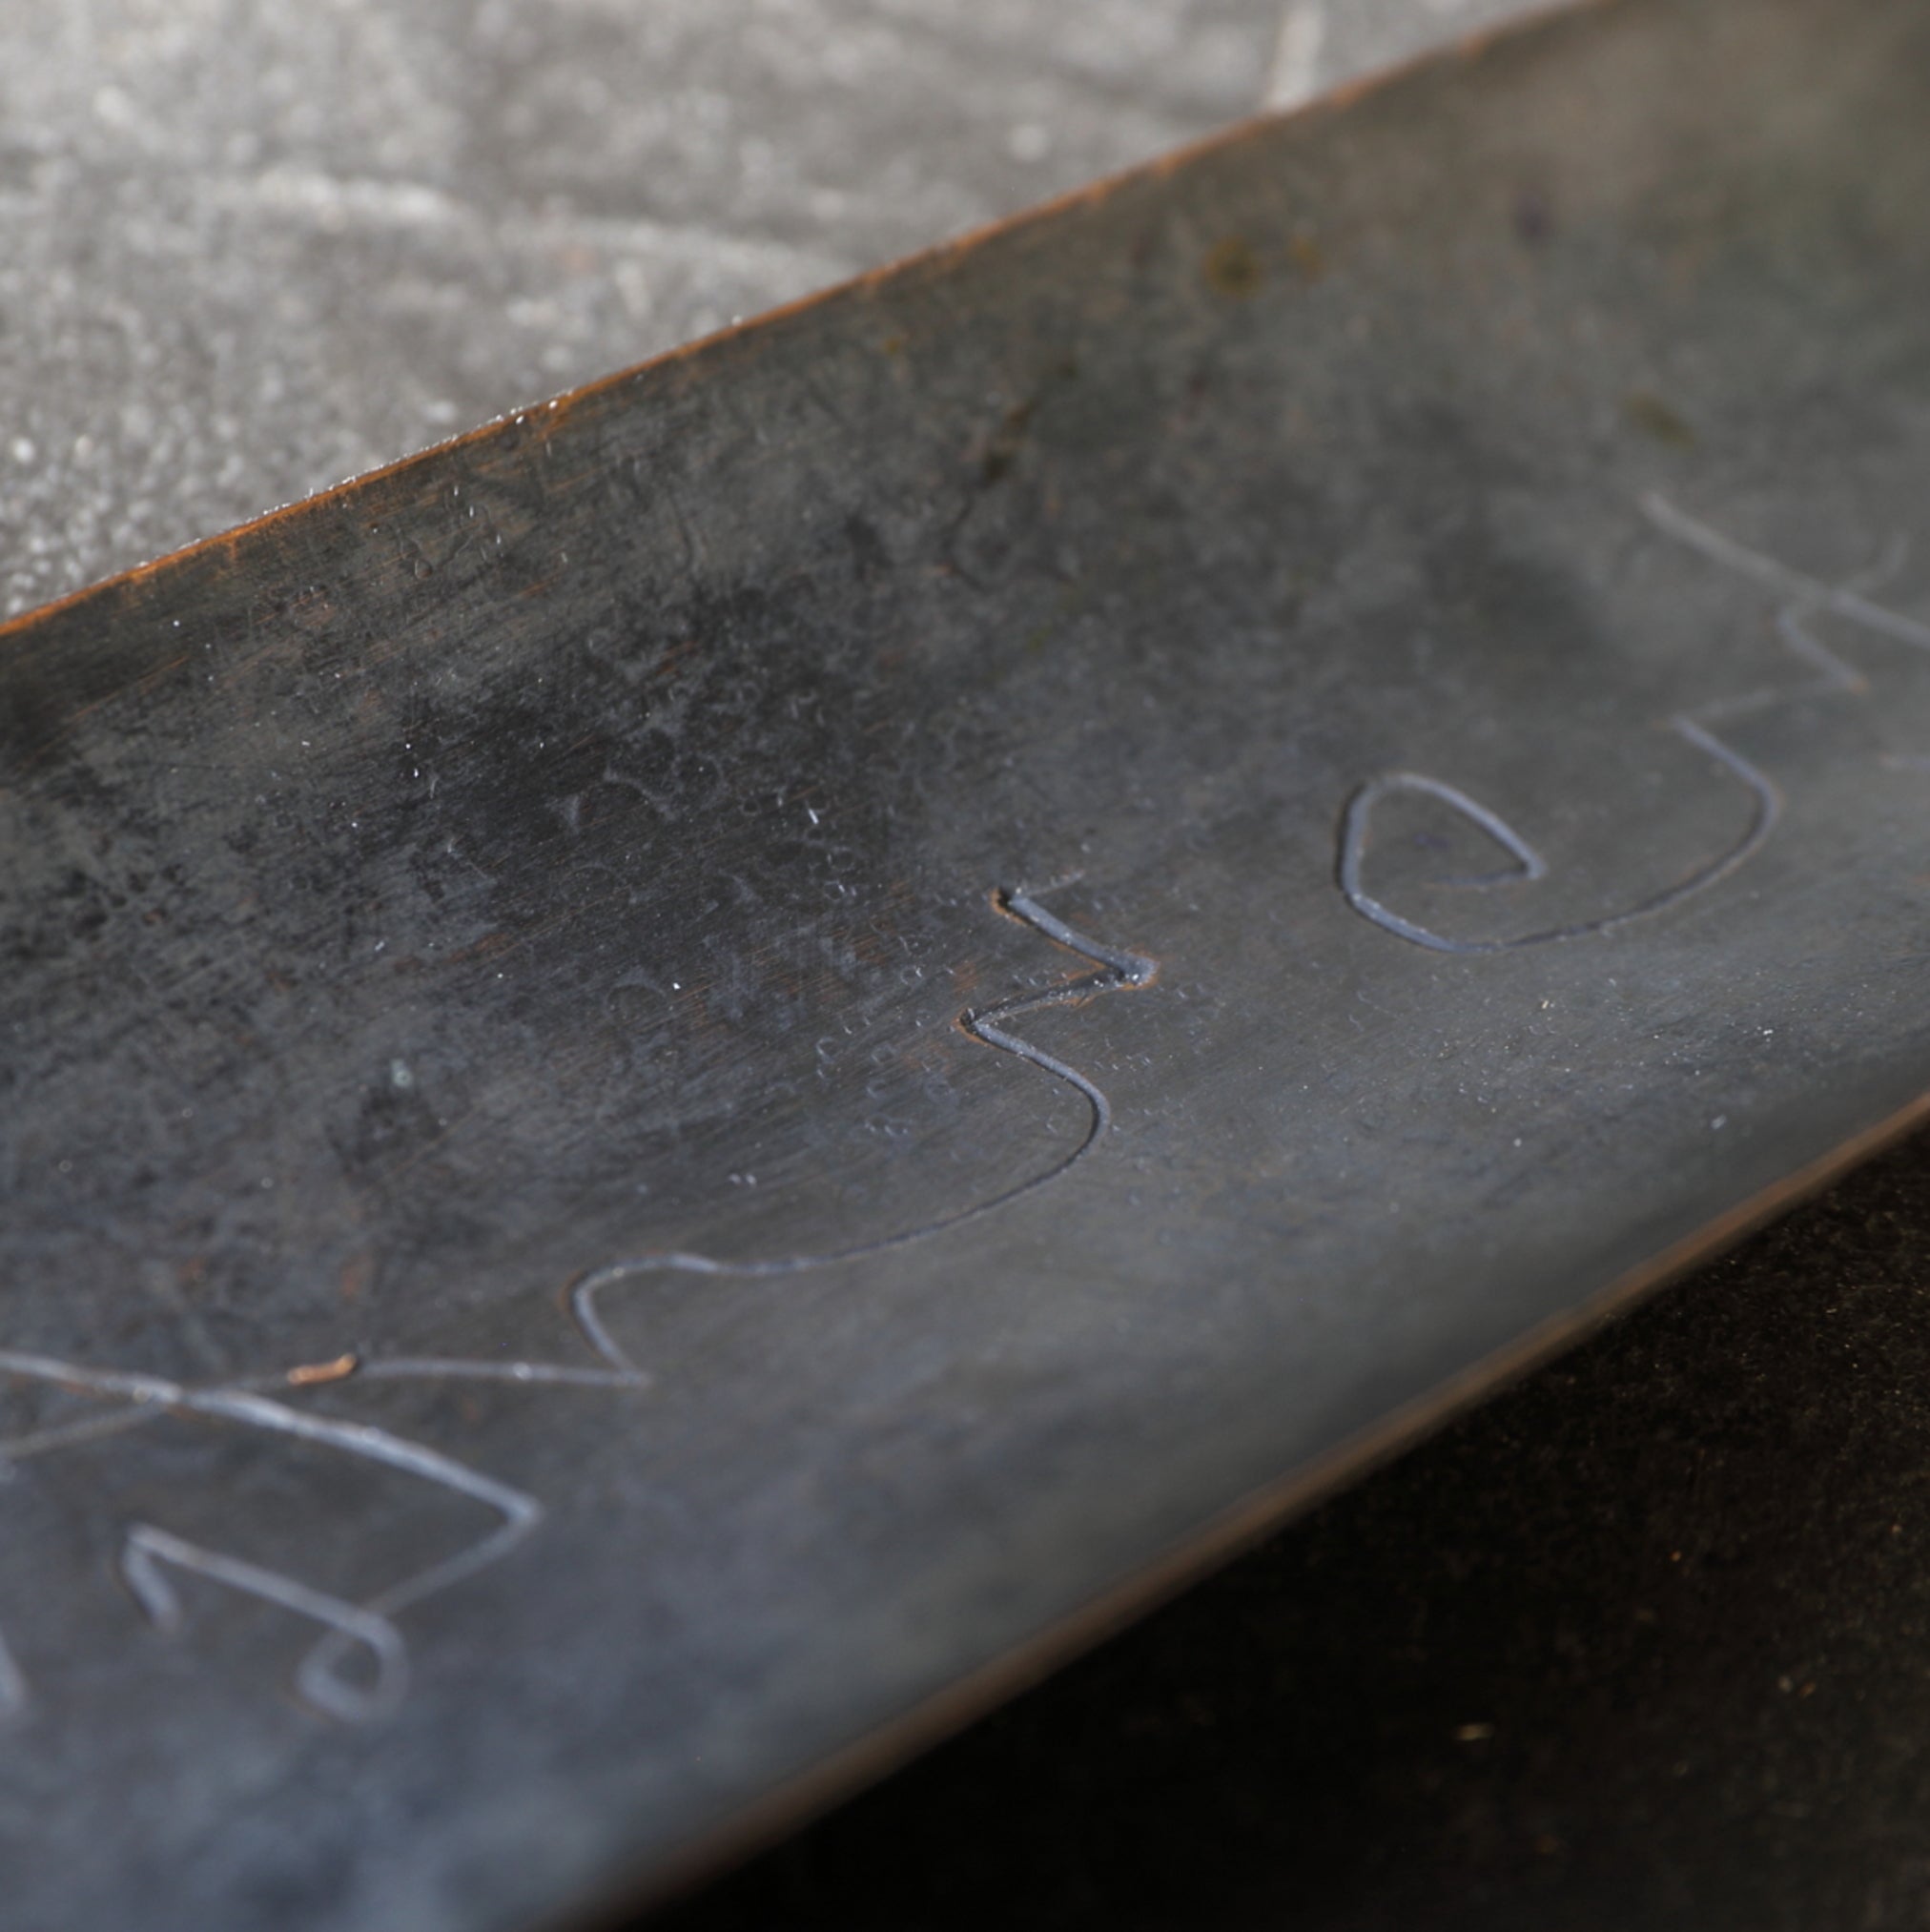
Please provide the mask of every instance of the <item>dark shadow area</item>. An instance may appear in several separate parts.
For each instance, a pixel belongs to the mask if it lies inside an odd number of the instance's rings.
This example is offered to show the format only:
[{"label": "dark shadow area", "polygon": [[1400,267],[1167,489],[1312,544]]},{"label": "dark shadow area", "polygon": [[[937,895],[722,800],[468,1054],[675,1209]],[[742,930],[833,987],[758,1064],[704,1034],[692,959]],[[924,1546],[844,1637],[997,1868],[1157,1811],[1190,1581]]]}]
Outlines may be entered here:
[{"label": "dark shadow area", "polygon": [[1889,1928],[1930,1924],[1930,1139],[1917,1139],[1476,1412],[970,1732],[718,1884],[648,1921],[652,1932],[734,1932],[809,1925],[860,1932],[977,1932],[977,1928]]}]

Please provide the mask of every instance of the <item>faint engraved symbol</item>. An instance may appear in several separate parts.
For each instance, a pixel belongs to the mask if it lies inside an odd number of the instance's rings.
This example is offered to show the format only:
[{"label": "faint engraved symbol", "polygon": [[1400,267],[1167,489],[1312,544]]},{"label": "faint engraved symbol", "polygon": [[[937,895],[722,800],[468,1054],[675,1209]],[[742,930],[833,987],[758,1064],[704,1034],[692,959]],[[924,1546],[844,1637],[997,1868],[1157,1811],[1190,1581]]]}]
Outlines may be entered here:
[{"label": "faint engraved symbol", "polygon": [[[373,1426],[317,1415],[259,1391],[315,1387],[318,1378],[302,1369],[218,1387],[196,1388],[151,1375],[102,1370],[21,1351],[0,1350],[0,1374],[48,1384],[116,1404],[101,1414],[0,1443],[0,1455],[10,1467],[63,1447],[128,1431],[170,1414],[197,1416],[314,1445],[424,1480],[484,1506],[500,1518],[497,1529],[444,1561],[425,1567],[359,1604],[347,1603],[280,1572],[194,1545],[153,1524],[131,1524],[123,1539],[119,1569],[137,1603],[163,1631],[178,1627],[180,1604],[167,1570],[192,1574],[277,1605],[324,1627],[295,1674],[298,1690],[315,1709],[341,1718],[367,1718],[393,1707],[407,1685],[406,1646],[393,1619],[401,1611],[479,1572],[530,1535],[544,1514],[538,1500],[437,1450]],[[633,1370],[400,1359],[346,1367],[333,1381],[469,1375],[514,1382],[635,1387]],[[10,1654],[0,1674],[0,1710],[25,1702],[26,1677]],[[358,1651],[374,1666],[374,1683],[366,1690],[343,1674],[343,1665]]]},{"label": "faint engraved symbol", "polygon": [[[321,1627],[295,1672],[294,1686],[312,1710],[344,1721],[367,1721],[392,1711],[407,1690],[410,1656],[398,1616],[501,1561],[536,1532],[545,1513],[540,1500],[438,1449],[384,1429],[296,1408],[288,1398],[315,1388],[380,1381],[487,1381],[535,1387],[637,1391],[650,1380],[609,1334],[598,1304],[605,1293],[652,1272],[767,1279],[903,1249],[1011,1204],[1063,1176],[1091,1151],[1111,1124],[1108,1098],[1091,1079],[1010,1030],[1011,1023],[1031,1013],[1153,984],[1157,962],[1086,938],[1022,891],[996,894],[997,910],[1092,964],[1093,970],[1047,988],[959,1015],[959,1027],[978,1042],[1037,1067],[1081,1095],[1089,1110],[1088,1129],[1071,1152],[1001,1192],[917,1226],[834,1252],[743,1264],[680,1253],[638,1257],[597,1269],[572,1285],[569,1299],[577,1327],[601,1367],[416,1356],[365,1360],[354,1354],[219,1387],[196,1387],[153,1375],[97,1368],[24,1351],[0,1349],[0,1377],[59,1387],[107,1405],[89,1416],[0,1441],[0,1477],[21,1463],[67,1448],[135,1430],[167,1415],[192,1416],[315,1446],[428,1483],[488,1509],[497,1526],[463,1549],[357,1602],[345,1599],[279,1570],[193,1542],[151,1522],[130,1523],[122,1535],[117,1567],[130,1593],[154,1626],[172,1633],[183,1622],[176,1577],[188,1576],[254,1597]],[[0,1719],[23,1710],[31,1696],[27,1675],[0,1634]]]},{"label": "faint engraved symbol", "polygon": [[1828,647],[1812,627],[1817,618],[1830,615],[1913,648],[1930,650],[1930,627],[1872,601],[1871,594],[1894,578],[1906,560],[1905,546],[1895,542],[1870,570],[1836,586],[1790,569],[1699,523],[1657,494],[1642,498],[1642,512],[1656,528],[1723,567],[1780,595],[1784,601],[1775,619],[1777,636],[1790,654],[1815,674],[1799,683],[1763,688],[1670,716],[1666,728],[1725,771],[1751,795],[1751,820],[1731,847],[1654,894],[1603,916],[1507,938],[1467,939],[1450,936],[1404,915],[1376,896],[1365,881],[1374,813],[1384,799],[1402,792],[1427,795],[1448,807],[1493,841],[1512,861],[1503,872],[1449,882],[1483,890],[1499,884],[1540,881],[1550,874],[1547,860],[1509,821],[1448,783],[1414,772],[1394,771],[1371,779],[1351,795],[1342,814],[1336,873],[1339,888],[1353,910],[1400,938],[1438,952],[1472,956],[1490,955],[1603,935],[1668,910],[1721,882],[1762,850],[1783,813],[1783,796],[1770,777],[1709,728],[1806,695],[1865,696],[1868,681]]},{"label": "faint engraved symbol", "polygon": [[278,1572],[200,1547],[145,1523],[130,1528],[122,1552],[121,1571],[131,1592],[156,1627],[172,1634],[181,1626],[180,1602],[164,1566],[171,1565],[256,1596],[323,1624],[337,1637],[360,1644],[375,1663],[374,1682],[366,1692],[343,1681],[318,1649],[311,1652],[297,1674],[303,1696],[318,1710],[350,1721],[364,1720],[391,1710],[406,1689],[406,1648],[398,1627],[387,1615],[305,1586]]},{"label": "faint engraved symbol", "polygon": [[600,1304],[609,1291],[651,1276],[670,1273],[753,1278],[788,1276],[907,1247],[1000,1209],[1059,1179],[1086,1157],[1111,1125],[1110,1104],[1101,1089],[1086,1076],[1008,1030],[1011,1022],[1048,1007],[1079,1003],[1109,993],[1149,987],[1157,977],[1157,963],[1150,958],[1101,945],[1078,933],[1023,892],[999,893],[994,901],[1001,912],[1092,963],[1095,970],[1037,993],[1016,996],[992,1006],[959,1015],[958,1025],[975,1040],[1034,1065],[1080,1094],[1089,1108],[1089,1127],[1078,1145],[1044,1170],[985,1200],[901,1232],[830,1252],[730,1264],[689,1252],[644,1255],[607,1264],[580,1279],[571,1293],[576,1325],[606,1360],[626,1368],[635,1368],[605,1326]]}]

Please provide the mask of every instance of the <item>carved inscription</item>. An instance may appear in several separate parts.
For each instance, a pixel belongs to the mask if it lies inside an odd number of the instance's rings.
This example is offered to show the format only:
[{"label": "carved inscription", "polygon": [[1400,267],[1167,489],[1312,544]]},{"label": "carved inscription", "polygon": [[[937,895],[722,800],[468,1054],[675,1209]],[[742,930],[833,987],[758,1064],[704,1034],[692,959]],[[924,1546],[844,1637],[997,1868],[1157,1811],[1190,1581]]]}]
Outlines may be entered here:
[{"label": "carved inscription", "polygon": [[1906,560],[1905,546],[1897,542],[1865,572],[1835,586],[1808,576],[1742,545],[1653,494],[1641,500],[1642,513],[1654,527],[1711,562],[1776,595],[1776,633],[1790,656],[1809,673],[1798,682],[1762,687],[1667,717],[1666,729],[1706,755],[1748,794],[1750,821],[1736,841],[1661,891],[1599,916],[1505,938],[1464,938],[1447,935],[1404,913],[1377,894],[1366,878],[1376,810],[1390,796],[1418,793],[1442,803],[1493,841],[1511,862],[1504,872],[1463,883],[1478,890],[1547,878],[1549,863],[1525,835],[1506,819],[1453,785],[1414,771],[1390,771],[1368,780],[1350,796],[1342,813],[1336,869],[1338,887],[1354,911],[1401,939],[1431,950],[1457,955],[1489,955],[1605,935],[1679,905],[1729,877],[1764,847],[1783,814],[1783,796],[1774,781],[1717,732],[1731,721],[1806,696],[1864,697],[1870,689],[1866,677],[1830,649],[1813,628],[1819,618],[1832,617],[1911,648],[1930,651],[1930,627],[1874,601],[1874,594],[1895,578]]},{"label": "carved inscription", "polygon": [[[568,1298],[578,1330],[594,1361],[577,1365],[423,1357],[343,1357],[214,1387],[0,1348],[0,1377],[55,1387],[101,1405],[79,1419],[0,1441],[0,1471],[68,1448],[139,1429],[167,1415],[185,1416],[322,1449],[413,1479],[482,1507],[496,1520],[489,1531],[450,1557],[410,1572],[360,1600],[349,1601],[284,1571],[192,1541],[153,1521],[128,1522],[119,1532],[118,1574],[141,1612],[164,1633],[180,1629],[184,1613],[176,1579],[190,1576],[271,1604],[319,1629],[294,1673],[294,1687],[312,1711],[345,1722],[368,1721],[392,1710],[408,1689],[409,1652],[400,1616],[500,1562],[538,1531],[545,1511],[538,1497],[441,1450],[372,1425],[322,1415],[302,1405],[303,1391],[381,1381],[476,1381],[634,1396],[650,1379],[609,1332],[602,1305],[625,1286],[655,1274],[774,1278],[912,1246],[1048,1186],[1087,1156],[1111,1125],[1110,1102],[1096,1081],[1011,1030],[1028,1014],[1152,985],[1158,971],[1153,959],[1091,940],[1053,914],[1033,894],[1015,890],[995,895],[997,911],[1089,963],[1091,970],[1044,989],[961,1013],[956,1023],[975,1041],[1037,1069],[1080,1094],[1090,1113],[1086,1132],[1071,1152],[1006,1190],[933,1221],[840,1250],[734,1264],[690,1253],[644,1254],[601,1267],[573,1284]],[[31,1696],[28,1672],[0,1634],[0,1717],[23,1710]]]},{"label": "carved inscription", "polygon": [[[226,1589],[281,1610],[316,1632],[292,1672],[295,1690],[318,1715],[360,1723],[391,1712],[407,1692],[411,1653],[401,1621],[407,1611],[499,1564],[541,1531],[545,1506],[535,1494],[429,1444],[313,1408],[313,1393],[381,1382],[484,1382],[633,1400],[651,1380],[609,1326],[609,1305],[633,1288],[672,1277],[773,1280],[910,1247],[1004,1208],[1059,1180],[1091,1153],[1111,1127],[1111,1104],[1097,1081],[1015,1031],[1030,1014],[1152,986],[1159,972],[1154,958],[1088,937],[1053,913],[1036,892],[996,893],[996,911],[1080,960],[1085,970],[1052,985],[958,1014],[956,1025],[975,1041],[1048,1076],[1083,1100],[1087,1126],[1073,1147],[1018,1182],[935,1218],[837,1249],[735,1262],[682,1250],[636,1254],[597,1267],[569,1285],[565,1298],[586,1359],[573,1363],[348,1354],[211,1387],[0,1348],[0,1378],[61,1389],[92,1405],[84,1414],[0,1441],[0,1477],[19,1465],[177,1416],[320,1450],[437,1489],[485,1511],[491,1526],[456,1552],[351,1600],[288,1572],[144,1519],[117,1526],[117,1573],[140,1613],[163,1633],[182,1628],[184,1579]],[[1749,861],[1774,834],[1784,807],[1777,785],[1721,734],[1733,721],[1802,697],[1866,698],[1869,681],[1817,635],[1825,617],[1914,649],[1930,650],[1930,626],[1875,601],[1905,561],[1896,544],[1867,571],[1837,585],[1810,577],[1733,541],[1655,495],[1640,504],[1653,528],[1775,599],[1775,634],[1803,675],[1668,715],[1665,728],[1722,771],[1748,798],[1749,821],[1735,839],[1663,890],[1597,916],[1509,937],[1461,938],[1434,929],[1378,893],[1370,878],[1375,814],[1391,798],[1419,795],[1460,816],[1503,855],[1499,870],[1460,883],[1482,891],[1546,880],[1550,864],[1518,827],[1462,789],[1416,771],[1386,771],[1358,787],[1341,812],[1335,875],[1352,910],[1403,941],[1442,953],[1482,956],[1594,936],[1661,914],[1713,888]],[[0,1717],[24,1710],[32,1696],[30,1672],[0,1634]]]}]

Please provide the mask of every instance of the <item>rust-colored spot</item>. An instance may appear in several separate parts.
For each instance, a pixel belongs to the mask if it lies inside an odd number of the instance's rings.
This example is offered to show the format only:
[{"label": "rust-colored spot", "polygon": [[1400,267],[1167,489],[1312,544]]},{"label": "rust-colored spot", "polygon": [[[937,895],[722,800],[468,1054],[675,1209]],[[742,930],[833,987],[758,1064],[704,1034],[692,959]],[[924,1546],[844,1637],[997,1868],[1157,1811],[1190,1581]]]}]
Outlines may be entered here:
[{"label": "rust-colored spot", "polygon": [[1037,405],[1037,398],[1016,405],[1007,411],[997,429],[985,442],[980,462],[981,481],[988,488],[1008,475],[1022,450]]},{"label": "rust-colored spot", "polygon": [[332,1383],[345,1379],[355,1373],[359,1365],[358,1356],[351,1351],[326,1363],[298,1366],[286,1371],[285,1381],[293,1387],[308,1387]]},{"label": "rust-colored spot", "polygon": [[448,965],[463,964],[495,956],[513,945],[515,941],[511,935],[499,931],[495,931],[448,956],[444,963]]},{"label": "rust-colored spot", "polygon": [[1309,230],[1302,229],[1296,231],[1288,245],[1288,257],[1295,272],[1304,281],[1312,282],[1322,279],[1327,272],[1326,257],[1315,235]]},{"label": "rust-colored spot", "polygon": [[1697,442],[1694,430],[1668,402],[1652,391],[1638,388],[1624,400],[1623,415],[1631,426],[1665,446],[1680,450],[1694,449]]},{"label": "rust-colored spot", "polygon": [[1230,299],[1244,300],[1258,294],[1264,277],[1261,260],[1251,246],[1243,237],[1228,236],[1215,243],[1205,255],[1201,272],[1207,286],[1216,293]]}]

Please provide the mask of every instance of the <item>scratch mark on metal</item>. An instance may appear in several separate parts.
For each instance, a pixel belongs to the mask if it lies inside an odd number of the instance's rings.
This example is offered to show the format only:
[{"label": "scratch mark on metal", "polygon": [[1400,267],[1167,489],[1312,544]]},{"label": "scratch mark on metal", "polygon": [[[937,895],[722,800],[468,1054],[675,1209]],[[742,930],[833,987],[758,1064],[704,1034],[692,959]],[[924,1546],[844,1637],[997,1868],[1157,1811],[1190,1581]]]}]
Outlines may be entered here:
[{"label": "scratch mark on metal", "polygon": [[345,1721],[365,1721],[394,1709],[407,1687],[407,1657],[402,1636],[389,1618],[303,1584],[280,1572],[197,1546],[149,1524],[136,1524],[128,1531],[119,1567],[131,1592],[156,1628],[172,1634],[182,1620],[178,1594],[163,1571],[164,1564],[249,1594],[321,1623],[341,1639],[364,1646],[376,1664],[375,1683],[363,1692],[318,1665],[313,1652],[297,1674],[301,1694],[318,1709]]},{"label": "scratch mark on metal", "polygon": [[1076,931],[1022,890],[999,893],[994,901],[1002,913],[1093,963],[1097,970],[1037,993],[1015,996],[993,1005],[961,1013],[957,1023],[972,1038],[1035,1066],[1079,1093],[1089,1108],[1088,1131],[1070,1152],[1041,1171],[992,1196],[938,1219],[892,1235],[829,1252],[746,1262],[727,1262],[700,1254],[673,1252],[629,1258],[599,1268],[581,1279],[571,1290],[570,1303],[577,1326],[601,1356],[627,1372],[643,1374],[606,1326],[599,1305],[606,1291],[643,1278],[668,1273],[755,1279],[782,1277],[906,1248],[1008,1206],[1062,1177],[1086,1157],[1111,1125],[1110,1102],[1102,1090],[1086,1075],[1008,1030],[1011,1022],[1051,1007],[1079,1003],[1113,992],[1144,989],[1156,981],[1159,963],[1150,957],[1101,944]]},{"label": "scratch mark on metal", "polygon": [[[98,1369],[25,1351],[0,1350],[0,1373],[131,1404],[127,1428],[170,1412],[229,1422],[339,1451],[430,1482],[490,1509],[502,1518],[499,1528],[452,1556],[417,1572],[343,1615],[339,1601],[296,1580],[228,1556],[215,1555],[143,1525],[148,1540],[133,1547],[162,1554],[176,1567],[282,1604],[329,1626],[297,1671],[298,1689],[317,1708],[336,1716],[359,1708],[365,1695],[339,1676],[339,1665],[354,1645],[372,1643],[372,1623],[466,1579],[504,1555],[532,1532],[544,1514],[538,1500],[433,1449],[370,1425],[340,1421],[298,1410],[240,1385],[199,1389],[148,1374]],[[151,1563],[129,1570],[126,1558],[122,1566],[136,1598],[166,1629],[175,1619],[171,1590],[155,1589],[157,1574]],[[72,1438],[51,1431],[0,1446],[10,1466]],[[24,1699],[25,1685],[16,1669],[10,1688],[0,1673],[0,1714]]]},{"label": "scratch mark on metal", "polygon": [[1640,500],[1641,511],[1655,527],[1712,562],[1789,599],[1775,620],[1777,636],[1790,654],[1817,674],[1799,684],[1769,686],[1669,716],[1665,727],[1727,771],[1752,796],[1751,823],[1730,848],[1658,893],[1612,914],[1508,938],[1462,939],[1442,933],[1394,910],[1369,892],[1365,876],[1374,810],[1389,794],[1415,791],[1437,799],[1483,832],[1507,853],[1514,864],[1502,873],[1458,883],[1485,888],[1507,882],[1536,882],[1549,875],[1549,862],[1506,819],[1450,784],[1414,772],[1393,771],[1370,779],[1350,796],[1342,813],[1336,872],[1337,885],[1353,910],[1396,936],[1429,950],[1462,956],[1487,956],[1606,935],[1670,910],[1727,878],[1762,850],[1781,818],[1784,800],[1774,780],[1708,727],[1807,696],[1864,696],[1868,679],[1826,646],[1810,627],[1817,617],[1829,614],[1915,648],[1930,650],[1930,626],[1878,605],[1868,594],[1898,574],[1908,553],[1895,541],[1870,569],[1837,586],[1797,572],[1714,530],[1653,492]]},{"label": "scratch mark on metal", "polygon": [[[294,1673],[296,1690],[316,1712],[344,1721],[368,1721],[392,1710],[407,1690],[409,1652],[396,1619],[403,1611],[477,1575],[534,1535],[545,1513],[537,1498],[430,1447],[377,1427],[307,1412],[271,1395],[380,1381],[488,1381],[515,1386],[638,1391],[649,1381],[610,1335],[596,1305],[603,1292],[648,1272],[773,1277],[908,1246],[1000,1208],[1050,1183],[1083,1159],[1111,1124],[1110,1102],[1094,1080],[1009,1029],[1025,1015],[1153,983],[1159,970],[1153,959],[1088,939],[1022,891],[996,894],[998,911],[1092,963],[1094,972],[959,1015],[958,1025],[975,1040],[1040,1069],[1082,1096],[1091,1115],[1085,1134],[1073,1151],[1020,1182],[931,1223],[833,1253],[735,1264],[694,1254],[646,1255],[601,1268],[573,1285],[568,1298],[577,1327],[604,1367],[432,1356],[366,1359],[357,1352],[208,1388],[139,1372],[97,1368],[30,1351],[0,1349],[0,1376],[58,1387],[116,1405],[106,1411],[0,1441],[0,1480],[25,1460],[130,1431],[171,1414],[197,1417],[321,1448],[421,1480],[482,1506],[499,1517],[496,1529],[362,1601],[350,1601],[277,1570],[189,1541],[150,1522],[129,1526],[120,1551],[119,1573],[154,1626],[171,1634],[182,1623],[182,1602],[170,1572],[201,1579],[277,1606],[324,1627]],[[19,1715],[31,1699],[28,1678],[0,1634],[0,1719]],[[357,1654],[372,1663],[374,1680],[365,1687],[342,1674]]]}]

